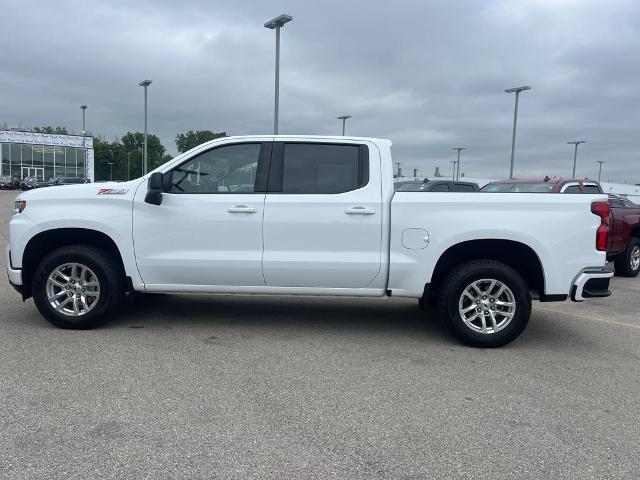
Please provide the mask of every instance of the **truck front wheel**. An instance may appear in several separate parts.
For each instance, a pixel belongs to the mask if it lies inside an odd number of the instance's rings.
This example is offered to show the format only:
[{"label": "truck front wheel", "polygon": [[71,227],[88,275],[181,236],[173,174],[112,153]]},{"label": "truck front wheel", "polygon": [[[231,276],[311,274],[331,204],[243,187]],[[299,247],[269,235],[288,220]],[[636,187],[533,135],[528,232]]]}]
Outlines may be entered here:
[{"label": "truck front wheel", "polygon": [[512,268],[502,263],[491,260],[475,260],[456,267],[445,279],[439,292],[439,310],[441,318],[450,331],[463,343],[476,347],[499,347],[511,342],[523,331],[529,320],[531,312],[531,298],[529,288],[521,276]]},{"label": "truck front wheel", "polygon": [[73,245],[60,248],[47,255],[40,263],[33,274],[32,289],[34,301],[39,311],[50,323],[61,328],[72,329],[87,329],[94,328],[104,321],[107,315],[119,306],[124,295],[124,273],[118,261],[106,251],[89,245]]}]

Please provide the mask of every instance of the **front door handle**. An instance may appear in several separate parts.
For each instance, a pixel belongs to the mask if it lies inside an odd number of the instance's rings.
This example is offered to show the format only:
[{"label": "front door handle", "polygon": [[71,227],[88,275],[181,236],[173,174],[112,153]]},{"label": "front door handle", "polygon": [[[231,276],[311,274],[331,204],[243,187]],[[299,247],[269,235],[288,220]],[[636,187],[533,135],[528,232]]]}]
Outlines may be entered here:
[{"label": "front door handle", "polygon": [[356,206],[345,210],[345,213],[351,215],[372,215],[376,213],[375,209],[371,209],[359,206]]},{"label": "front door handle", "polygon": [[237,205],[232,207],[228,208],[228,212],[231,213],[237,213],[252,214],[257,212],[257,208],[251,207],[244,205]]}]

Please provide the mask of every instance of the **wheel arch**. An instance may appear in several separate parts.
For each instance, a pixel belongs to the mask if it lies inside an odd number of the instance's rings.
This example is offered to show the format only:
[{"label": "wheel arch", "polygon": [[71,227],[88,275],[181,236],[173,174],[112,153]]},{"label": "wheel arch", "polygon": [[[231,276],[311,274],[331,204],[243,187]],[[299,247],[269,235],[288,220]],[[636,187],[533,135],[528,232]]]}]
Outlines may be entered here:
[{"label": "wheel arch", "polygon": [[22,276],[23,285],[22,290],[23,300],[32,297],[32,278],[37,266],[47,254],[61,247],[66,246],[83,244],[100,248],[110,253],[119,263],[124,273],[125,269],[122,254],[115,241],[105,233],[95,230],[84,228],[56,228],[41,232],[33,236],[26,245],[23,255]]},{"label": "wheel arch", "polygon": [[457,266],[472,260],[487,259],[501,262],[509,266],[521,275],[531,290],[537,293],[542,301],[545,297],[545,279],[543,266],[537,253],[529,246],[519,241],[499,239],[479,239],[461,242],[449,247],[438,259],[429,283],[425,285],[425,293],[432,297],[436,295],[439,287],[448,273]]}]

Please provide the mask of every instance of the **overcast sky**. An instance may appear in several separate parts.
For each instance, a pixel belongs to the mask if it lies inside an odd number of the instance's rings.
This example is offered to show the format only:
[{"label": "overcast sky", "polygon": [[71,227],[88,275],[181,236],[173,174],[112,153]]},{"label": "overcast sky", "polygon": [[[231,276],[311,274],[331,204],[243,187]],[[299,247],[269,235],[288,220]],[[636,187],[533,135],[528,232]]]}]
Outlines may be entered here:
[{"label": "overcast sky", "polygon": [[272,132],[275,33],[262,27],[265,21],[284,12],[295,17],[282,31],[280,134],[340,134],[341,125],[336,116],[348,113],[347,134],[391,138],[394,157],[406,169],[418,168],[421,174],[431,176],[436,165],[449,174],[455,146],[464,146],[462,171],[471,177],[508,177],[514,97],[503,89],[520,85],[532,85],[532,90],[521,95],[515,170],[517,176],[570,175],[574,148],[565,142],[586,139],[579,152],[577,175],[597,177],[597,160],[605,160],[603,180],[640,183],[640,2],[634,0],[440,1],[211,1],[17,1],[0,0],[2,15],[0,69],[0,122],[15,126],[63,125],[75,132],[81,131],[81,103],[88,103],[88,131],[112,139],[143,128],[143,93],[137,82],[146,78],[154,80],[149,90],[149,131],[158,134],[170,153],[175,154],[174,135],[192,129],[207,129],[235,134],[267,134]]}]

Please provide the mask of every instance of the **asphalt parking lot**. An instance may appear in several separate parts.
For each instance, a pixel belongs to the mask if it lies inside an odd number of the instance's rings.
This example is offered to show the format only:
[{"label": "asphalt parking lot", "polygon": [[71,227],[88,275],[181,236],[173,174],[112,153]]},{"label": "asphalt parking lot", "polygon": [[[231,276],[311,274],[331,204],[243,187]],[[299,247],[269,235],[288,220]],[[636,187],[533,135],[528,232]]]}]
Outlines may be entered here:
[{"label": "asphalt parking lot", "polygon": [[[22,303],[2,272],[0,288],[0,477],[13,479],[160,478],[393,478],[637,478],[640,467],[640,318],[640,279],[613,279],[613,297],[581,304],[534,304],[534,313],[525,334],[508,346],[488,351],[461,346],[428,314],[420,312],[415,301],[399,299],[375,300],[214,296],[157,296],[128,305],[107,325],[94,331],[65,331],[54,328],[41,318],[31,300]],[[0,247],[8,242],[8,218],[15,191],[0,193]]]}]

